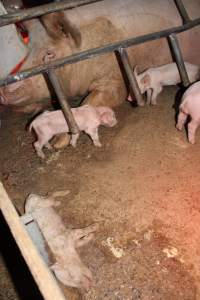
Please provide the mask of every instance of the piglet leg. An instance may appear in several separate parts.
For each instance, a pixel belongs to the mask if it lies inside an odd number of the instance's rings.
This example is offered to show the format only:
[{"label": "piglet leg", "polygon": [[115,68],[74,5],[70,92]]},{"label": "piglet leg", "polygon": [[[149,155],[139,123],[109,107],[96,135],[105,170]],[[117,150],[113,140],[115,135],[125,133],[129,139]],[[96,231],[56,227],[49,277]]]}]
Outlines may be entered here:
[{"label": "piglet leg", "polygon": [[188,139],[191,144],[195,144],[195,135],[198,125],[195,121],[191,121],[188,125]]},{"label": "piglet leg", "polygon": [[155,88],[154,87],[151,99],[151,105],[156,105],[157,103],[156,99],[157,99],[158,94],[162,91],[162,87],[160,86],[159,86]]},{"label": "piglet leg", "polygon": [[70,236],[74,242],[75,244],[75,248],[81,247],[82,246],[90,241],[93,237],[93,233],[98,229],[98,225],[96,224],[92,224],[94,225],[87,226],[86,228],[78,229],[73,229],[70,234]]},{"label": "piglet leg", "polygon": [[152,89],[148,89],[147,92],[147,104],[151,105],[149,104],[151,104],[152,93]]},{"label": "piglet leg", "polygon": [[48,150],[52,150],[53,148],[50,144],[49,142],[45,144],[45,146]]},{"label": "piglet leg", "polygon": [[38,156],[39,157],[43,159],[45,158],[45,155],[39,142],[40,141],[36,141],[34,144],[34,147],[36,152]]},{"label": "piglet leg", "polygon": [[89,129],[85,131],[91,138],[95,146],[100,147],[102,146],[99,140],[98,130],[97,126],[96,128]]},{"label": "piglet leg", "polygon": [[176,126],[176,127],[178,130],[182,130],[183,126],[186,121],[187,117],[187,114],[183,113],[185,112],[180,111],[178,116],[178,120]]}]

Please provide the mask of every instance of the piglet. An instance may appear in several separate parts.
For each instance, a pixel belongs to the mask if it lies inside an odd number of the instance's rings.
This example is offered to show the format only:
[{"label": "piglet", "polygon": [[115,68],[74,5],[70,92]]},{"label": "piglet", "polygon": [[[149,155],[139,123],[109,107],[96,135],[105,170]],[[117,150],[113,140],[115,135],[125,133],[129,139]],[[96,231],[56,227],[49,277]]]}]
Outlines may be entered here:
[{"label": "piglet", "polygon": [[[72,112],[76,122],[80,130],[88,134],[91,138],[95,146],[101,147],[98,134],[98,126],[102,125],[110,127],[116,126],[117,122],[114,111],[108,107],[103,106],[95,107],[88,105],[84,105],[76,108],[72,108]],[[34,129],[38,139],[34,144],[36,152],[39,157],[44,158],[45,156],[42,150],[44,146],[50,149],[52,148],[49,142],[55,135],[62,133],[69,132],[69,128],[66,121],[63,113],[60,109],[56,111],[46,111],[34,119],[30,125],[29,130]],[[79,134],[72,134],[70,144],[75,148],[79,135]]]},{"label": "piglet", "polygon": [[30,194],[26,200],[25,205],[25,212],[32,215],[33,218],[39,227],[56,262],[49,268],[54,272],[56,277],[65,285],[75,287],[87,289],[92,285],[92,273],[82,261],[77,251],[78,248],[88,243],[94,237],[94,233],[98,228],[98,224],[93,224],[81,229],[72,229],[66,228],[61,218],[53,207],[59,206],[60,202],[56,201],[52,198],[47,198],[34,194]]},{"label": "piglet", "polygon": [[[163,86],[166,86],[175,85],[181,82],[181,80],[179,72],[176,63],[172,63],[164,65],[150,68],[140,74],[138,74],[137,69],[137,65],[134,70],[134,71],[140,90],[142,94],[146,92],[147,92],[147,103],[150,104],[155,105],[157,104],[156,99],[159,93],[161,93]],[[190,82],[192,83],[198,80],[200,76],[200,70],[198,66],[185,62],[185,66],[187,71]],[[132,97],[129,95],[127,100],[132,102]]]},{"label": "piglet", "polygon": [[189,87],[183,95],[182,100],[182,102],[179,108],[178,120],[176,126],[177,130],[182,130],[183,126],[187,119],[188,115],[192,118],[188,125],[188,139],[191,144],[195,144],[195,134],[197,129],[200,124],[200,80]]}]

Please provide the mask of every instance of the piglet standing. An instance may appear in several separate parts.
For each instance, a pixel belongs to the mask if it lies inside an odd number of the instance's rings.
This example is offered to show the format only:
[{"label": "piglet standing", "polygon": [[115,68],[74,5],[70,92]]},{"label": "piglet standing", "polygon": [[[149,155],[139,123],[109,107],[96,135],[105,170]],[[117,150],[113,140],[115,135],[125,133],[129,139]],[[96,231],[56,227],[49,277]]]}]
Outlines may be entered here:
[{"label": "piglet standing", "polygon": [[197,129],[200,124],[200,80],[189,87],[183,95],[182,100],[182,102],[179,108],[178,120],[176,126],[177,130],[182,130],[183,126],[186,121],[187,117],[190,116],[191,120],[188,125],[188,138],[190,143],[193,144],[195,143],[195,134]]},{"label": "piglet standing", "polygon": [[[95,146],[101,147],[98,134],[98,126],[102,125],[110,127],[116,126],[117,122],[114,111],[110,108],[104,106],[94,107],[90,105],[84,105],[76,108],[72,108],[72,112],[76,122],[80,130],[88,134],[91,138]],[[39,157],[44,158],[45,156],[42,150],[44,146],[51,150],[49,142],[55,135],[62,133],[69,132],[69,128],[66,121],[63,113],[60,109],[56,111],[46,111],[34,119],[30,125],[29,130],[33,128],[37,136],[38,140],[34,144],[35,149]],[[70,144],[75,148],[79,135],[79,134],[72,134]]]},{"label": "piglet standing", "polygon": [[[134,69],[134,73],[136,77],[140,90],[142,94],[146,92],[147,92],[147,103],[149,104],[156,105],[157,103],[156,99],[157,99],[158,94],[160,94],[163,88],[163,86],[167,86],[176,85],[181,82],[181,80],[179,72],[176,63],[171,63],[164,65],[150,68],[139,74],[138,75],[137,69],[137,65]],[[190,82],[192,83],[198,80],[200,76],[200,70],[198,66],[185,62],[185,66],[187,71]],[[130,94],[127,99],[128,101],[132,101],[132,98]]]}]

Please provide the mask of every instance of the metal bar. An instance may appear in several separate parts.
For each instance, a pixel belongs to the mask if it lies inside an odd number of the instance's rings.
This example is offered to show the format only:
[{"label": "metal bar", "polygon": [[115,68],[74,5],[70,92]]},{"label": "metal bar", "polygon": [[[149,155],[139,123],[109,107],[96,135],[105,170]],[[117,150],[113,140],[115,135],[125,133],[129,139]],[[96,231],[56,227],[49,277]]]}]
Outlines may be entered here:
[{"label": "metal bar", "polygon": [[46,14],[59,11],[62,10],[74,8],[80,6],[81,6],[92,3],[102,1],[102,0],[64,0],[60,2],[55,2],[50,4],[46,4],[31,8],[23,10],[20,10],[16,12],[8,14],[2,15],[0,17],[0,27],[10,24],[40,16]]},{"label": "metal bar", "polygon": [[130,85],[135,96],[138,104],[140,106],[144,106],[144,100],[141,93],[136,79],[132,69],[126,49],[122,48],[121,47],[118,51],[119,54],[128,78],[129,80]]},{"label": "metal bar", "polygon": [[179,45],[176,35],[172,34],[168,37],[174,56],[176,62],[180,75],[182,81],[184,86],[187,87],[190,83],[186,69],[185,65]]},{"label": "metal bar", "polygon": [[84,51],[74,54],[70,56],[55,60],[47,65],[47,64],[40,65],[20,72],[14,75],[10,75],[4,79],[0,79],[0,86],[5,85],[16,82],[47,71],[49,69],[58,68],[64,65],[75,63],[86,59],[91,58],[118,50],[121,47],[126,48],[135,45],[158,39],[163,37],[167,37],[173,33],[179,33],[187,30],[196,26],[200,25],[200,18],[199,18],[180,26],[167,29],[159,32],[155,32],[151,34],[141,35],[143,36],[136,37],[118,42],[108,44],[102,47],[99,47]]},{"label": "metal bar", "polygon": [[74,134],[75,134],[79,133],[79,129],[74,118],[69,105],[66,97],[64,93],[58,78],[55,73],[55,70],[53,69],[47,72],[48,77],[55,91],[58,98],[58,100],[61,106],[65,117],[71,133]]},{"label": "metal bar", "polygon": [[25,226],[28,233],[37,249],[47,265],[50,265],[50,261],[48,253],[46,249],[45,241],[41,232],[38,226],[37,222],[35,222],[31,214],[24,214],[24,215],[20,217],[20,219]]},{"label": "metal bar", "polygon": [[17,212],[10,199],[4,188],[2,183],[0,181],[0,208],[5,219],[19,248],[41,292],[45,300],[50,300],[54,299],[59,300],[66,300],[53,275],[48,268],[39,254],[27,232],[17,213]]},{"label": "metal bar", "polygon": [[190,18],[186,10],[182,1],[183,0],[174,0],[176,5],[179,12],[179,14],[180,14],[184,24],[190,21]]}]

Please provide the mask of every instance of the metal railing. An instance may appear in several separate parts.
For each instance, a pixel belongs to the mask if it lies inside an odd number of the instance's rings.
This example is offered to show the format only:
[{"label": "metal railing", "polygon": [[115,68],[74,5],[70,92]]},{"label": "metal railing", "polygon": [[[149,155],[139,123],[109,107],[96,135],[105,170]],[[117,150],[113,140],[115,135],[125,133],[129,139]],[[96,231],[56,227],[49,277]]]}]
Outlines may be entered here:
[{"label": "metal railing", "polygon": [[[108,53],[117,51],[121,58],[124,69],[129,80],[130,86],[136,97],[139,106],[144,106],[144,101],[137,83],[137,81],[131,67],[126,49],[131,46],[136,45],[165,37],[168,38],[180,75],[183,85],[187,87],[190,84],[179,44],[175,34],[185,31],[194,27],[200,25],[200,18],[191,21],[183,4],[182,0],[174,0],[178,11],[183,21],[183,25],[152,33],[113,43],[108,44],[104,46],[91,49],[74,54],[48,63],[42,64],[32,68],[19,72],[14,75],[10,75],[6,78],[0,80],[0,86],[6,85],[12,83],[43,73],[47,74],[55,90],[69,126],[71,132],[75,134],[78,133],[78,127],[74,119],[68,104],[63,105],[67,100],[58,79],[56,79],[56,74],[52,70],[65,65],[74,63]],[[102,1],[103,0],[64,0],[64,1],[52,4],[48,4],[25,10],[20,11],[13,13],[0,16],[0,27],[20,21],[30,19],[34,17],[65,9],[69,9],[91,3]]]}]

